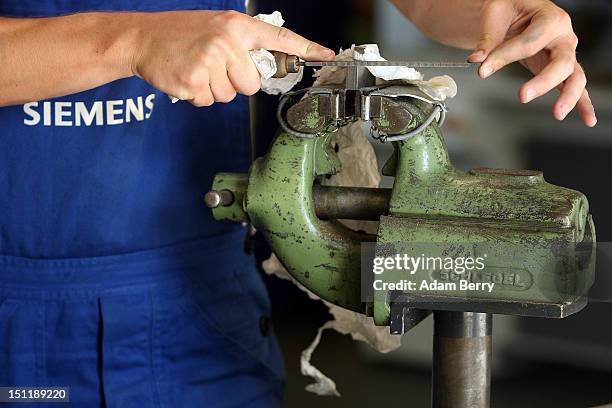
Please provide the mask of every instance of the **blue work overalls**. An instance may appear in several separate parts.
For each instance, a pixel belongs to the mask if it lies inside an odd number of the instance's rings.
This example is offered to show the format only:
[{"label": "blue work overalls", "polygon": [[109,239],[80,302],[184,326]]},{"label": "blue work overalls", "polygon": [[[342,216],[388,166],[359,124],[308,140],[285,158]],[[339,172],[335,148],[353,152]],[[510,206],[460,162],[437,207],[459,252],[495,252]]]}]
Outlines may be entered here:
[{"label": "blue work overalls", "polygon": [[[71,407],[149,407],[272,407],[281,404],[283,380],[282,358],[268,324],[269,300],[252,258],[243,254],[244,227],[215,221],[201,199],[218,171],[246,171],[249,163],[248,99],[239,95],[232,103],[197,109],[184,101],[173,105],[166,96],[138,78],[128,78],[70,96],[0,108],[0,386],[70,386]],[[0,15],[15,17],[44,17],[89,11],[161,11],[185,9],[234,9],[244,11],[244,0],[0,0]]]}]

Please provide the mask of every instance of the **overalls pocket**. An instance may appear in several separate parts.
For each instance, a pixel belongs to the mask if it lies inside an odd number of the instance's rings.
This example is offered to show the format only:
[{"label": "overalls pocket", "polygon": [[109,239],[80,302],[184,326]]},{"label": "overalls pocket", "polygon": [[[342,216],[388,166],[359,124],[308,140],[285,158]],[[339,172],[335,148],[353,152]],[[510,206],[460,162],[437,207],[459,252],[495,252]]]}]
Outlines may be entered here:
[{"label": "overalls pocket", "polygon": [[42,336],[39,315],[34,304],[7,298],[0,301],[0,386],[35,386],[40,384],[32,384],[32,378],[37,382],[41,381],[42,368],[37,366],[37,361],[41,361],[41,357],[37,359],[37,354],[41,352],[39,340]]},{"label": "overalls pocket", "polygon": [[[282,356],[272,332],[269,319],[270,305],[264,285],[252,262],[241,263],[221,271],[207,271],[201,276],[212,276],[192,285],[173,301],[156,300],[154,341],[155,345],[154,365],[159,375],[162,396],[172,395],[173,399],[165,402],[179,406],[189,401],[220,401],[224,403],[218,406],[274,406],[280,404],[284,382],[284,370]],[[200,384],[199,388],[184,389],[177,381]]]}]

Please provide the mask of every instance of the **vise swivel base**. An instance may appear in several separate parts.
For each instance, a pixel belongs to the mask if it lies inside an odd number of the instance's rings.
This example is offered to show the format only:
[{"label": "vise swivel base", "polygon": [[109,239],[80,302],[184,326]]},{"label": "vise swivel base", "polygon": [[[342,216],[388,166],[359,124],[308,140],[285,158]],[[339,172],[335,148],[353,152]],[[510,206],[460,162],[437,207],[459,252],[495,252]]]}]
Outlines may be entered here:
[{"label": "vise swivel base", "polygon": [[[452,167],[440,128],[446,108],[410,85],[358,86],[353,74],[350,86],[306,89],[302,99],[294,99],[295,94],[285,95],[280,102],[277,116],[281,129],[266,156],[255,159],[248,174],[218,173],[205,200],[216,219],[250,223],[264,236],[289,273],[317,296],[342,307],[372,316],[376,325],[390,326],[391,333],[402,335],[433,311],[435,321],[432,400],[433,407],[488,407],[490,397],[491,325],[493,313],[561,319],[582,309],[594,278],[595,232],[586,197],[582,193],[546,183],[541,172],[477,169],[464,173]],[[368,122],[379,141],[393,143],[394,151],[382,173],[395,178],[392,189],[322,187],[321,180],[340,171],[341,164],[330,142],[336,128],[358,119]],[[371,282],[385,275],[374,275],[372,261],[410,253],[422,258],[480,259],[483,268],[449,270],[441,264],[406,274],[397,264],[384,274],[408,277],[417,284],[409,290],[388,285],[372,294]],[[380,222],[376,236],[356,232],[339,223],[339,219],[375,220]],[[470,290],[460,287],[478,283],[493,290]]]}]

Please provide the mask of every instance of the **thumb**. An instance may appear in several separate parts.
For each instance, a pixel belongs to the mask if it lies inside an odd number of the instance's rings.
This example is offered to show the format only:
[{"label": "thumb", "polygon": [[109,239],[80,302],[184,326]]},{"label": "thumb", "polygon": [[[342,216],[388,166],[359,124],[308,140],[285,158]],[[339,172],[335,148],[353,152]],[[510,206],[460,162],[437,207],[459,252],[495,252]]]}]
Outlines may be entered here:
[{"label": "thumb", "polygon": [[296,55],[305,60],[331,60],[335,55],[334,51],[307,39],[299,35],[284,27],[278,27],[255,19],[254,24],[254,38],[253,49],[262,48],[272,51],[281,51],[292,55]]},{"label": "thumb", "polygon": [[481,16],[481,27],[480,36],[475,51],[468,58],[468,62],[483,62],[494,49],[504,42],[505,38],[513,19],[515,11],[510,2],[497,2],[493,1],[486,4],[483,8]]}]

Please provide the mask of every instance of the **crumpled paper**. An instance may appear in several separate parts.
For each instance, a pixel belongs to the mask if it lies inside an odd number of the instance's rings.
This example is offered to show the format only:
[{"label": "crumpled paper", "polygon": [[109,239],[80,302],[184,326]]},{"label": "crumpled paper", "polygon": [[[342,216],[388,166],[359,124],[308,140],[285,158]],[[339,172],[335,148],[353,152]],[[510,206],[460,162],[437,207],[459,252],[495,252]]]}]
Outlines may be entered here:
[{"label": "crumpled paper", "polygon": [[302,375],[314,378],[314,382],[306,386],[306,390],[322,396],[340,396],[334,381],[323,373],[311,363],[312,354],[320,342],[323,330],[332,329],[342,334],[349,335],[355,340],[365,342],[380,352],[385,353],[395,350],[401,345],[400,336],[390,335],[388,327],[376,326],[372,318],[334,305],[319,298],[290,276],[276,256],[273,254],[261,264],[265,272],[283,279],[290,280],[295,284],[311,298],[315,300],[321,300],[329,309],[329,313],[335,317],[320,327],[313,341],[301,354],[300,361]]},{"label": "crumpled paper", "polygon": [[[262,48],[258,50],[251,50],[250,55],[262,78],[261,86],[261,90],[266,93],[276,95],[281,93],[285,93],[292,89],[303,77],[303,67],[300,68],[298,73],[289,73],[283,78],[272,78],[277,70],[276,62],[272,53]],[[282,27],[285,21],[279,11],[275,11],[270,14],[257,14],[254,18],[278,27]]]},{"label": "crumpled paper", "polygon": [[[313,341],[301,354],[300,361],[302,374],[313,378],[314,382],[306,386],[306,390],[323,396],[340,396],[334,381],[324,374],[311,363],[312,354],[318,345],[324,330],[333,329],[343,334],[350,334],[353,339],[365,342],[380,352],[385,353],[397,349],[401,344],[401,337],[390,333],[388,327],[375,326],[372,318],[334,305],[319,298],[290,276],[276,256],[272,254],[262,265],[265,272],[292,281],[313,299],[321,300],[328,308],[334,318],[319,328]],[[342,165],[341,171],[325,181],[325,185],[334,185],[358,187],[378,187],[381,180],[375,153],[373,147],[365,135],[363,122],[356,121],[338,130],[333,136],[332,143],[339,145],[338,155]],[[369,67],[371,73],[381,81],[404,81],[415,85],[433,99],[441,101],[456,95],[457,88],[453,79],[447,76],[435,77],[425,82],[421,73],[411,68],[403,67]],[[343,83],[346,77],[346,68],[329,66],[315,72],[316,80],[314,86],[321,86]],[[335,60],[350,60],[360,58],[367,60],[383,60],[375,44],[365,45],[364,55],[357,54],[353,47],[338,54]],[[376,233],[379,222],[373,221],[341,220],[345,225],[355,230],[363,230],[369,233]]]},{"label": "crumpled paper", "polygon": [[[415,80],[422,80],[423,76],[420,72],[411,67],[397,66],[391,66],[387,67],[383,66],[373,66],[367,68],[373,76],[385,81],[402,80],[406,80],[410,81]],[[370,61],[386,61],[386,59],[381,56],[377,44],[367,44],[363,46],[364,50],[363,54],[354,52],[354,46],[349,50],[347,50],[350,55],[352,51],[355,60]]]}]

